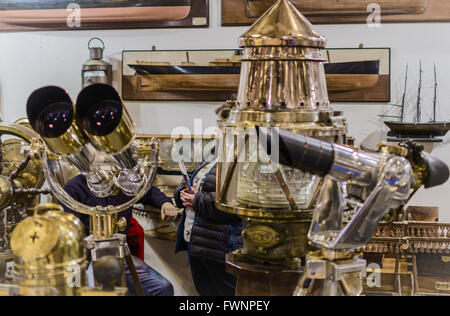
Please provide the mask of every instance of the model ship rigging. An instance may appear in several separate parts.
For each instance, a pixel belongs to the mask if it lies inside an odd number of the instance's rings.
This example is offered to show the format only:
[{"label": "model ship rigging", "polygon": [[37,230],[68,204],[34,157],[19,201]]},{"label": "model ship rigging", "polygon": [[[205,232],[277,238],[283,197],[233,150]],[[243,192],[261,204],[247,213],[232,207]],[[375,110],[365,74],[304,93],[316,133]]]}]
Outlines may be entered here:
[{"label": "model ship rigging", "polygon": [[81,8],[80,15],[84,23],[108,21],[109,22],[118,21],[122,22],[143,21],[168,20],[180,20],[185,18],[189,13],[191,9],[191,0],[185,0],[108,0],[95,1],[89,0],[80,0],[75,2],[71,0],[5,0],[0,2],[0,22],[14,24],[51,23],[65,23],[72,9],[71,5],[76,4]]},{"label": "model ship rigging", "polygon": [[413,139],[414,141],[433,142],[443,142],[440,138],[446,135],[450,129],[450,122],[437,121],[437,97],[438,87],[436,66],[434,66],[434,93],[432,114],[432,118],[427,122],[422,122],[422,94],[423,92],[422,63],[420,63],[420,70],[418,91],[418,95],[416,103],[416,113],[414,122],[408,122],[405,120],[406,112],[405,113],[408,81],[408,66],[406,67],[405,84],[404,92],[402,98],[401,104],[393,104],[393,106],[400,107],[400,116],[390,115],[380,115],[384,117],[396,118],[400,121],[386,121],[384,122],[389,128],[388,136],[391,136],[388,140],[393,141],[404,139]]},{"label": "model ship rigging", "polygon": [[[162,61],[138,61],[128,66],[135,70],[137,75],[145,76],[141,87],[148,91],[163,91],[167,92],[186,91],[202,91],[206,90],[223,91],[237,91],[239,86],[241,63],[241,51],[238,50],[232,58],[219,58],[208,63],[208,65],[198,65],[190,61],[189,52],[186,52],[186,61],[176,65]],[[380,60],[368,60],[366,61],[336,62],[329,62],[324,65],[326,75],[328,91],[333,92],[339,92],[352,91],[371,88],[377,85],[380,77]]]}]

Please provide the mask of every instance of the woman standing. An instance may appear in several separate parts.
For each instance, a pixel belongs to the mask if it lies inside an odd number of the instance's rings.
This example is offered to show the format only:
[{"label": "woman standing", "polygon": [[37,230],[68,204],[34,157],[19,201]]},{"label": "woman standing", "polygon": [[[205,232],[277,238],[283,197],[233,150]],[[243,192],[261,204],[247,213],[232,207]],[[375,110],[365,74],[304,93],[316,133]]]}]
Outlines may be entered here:
[{"label": "woman standing", "polygon": [[239,217],[220,211],[215,206],[216,192],[216,169],[217,165],[216,158],[203,163],[191,176],[192,192],[186,188],[184,182],[175,190],[174,195],[177,206],[185,209],[179,228],[176,251],[187,250],[192,275],[197,292],[202,296],[234,296],[236,284],[236,279],[225,271],[225,260],[226,254],[242,247],[242,239],[240,235],[242,230],[242,224]]}]

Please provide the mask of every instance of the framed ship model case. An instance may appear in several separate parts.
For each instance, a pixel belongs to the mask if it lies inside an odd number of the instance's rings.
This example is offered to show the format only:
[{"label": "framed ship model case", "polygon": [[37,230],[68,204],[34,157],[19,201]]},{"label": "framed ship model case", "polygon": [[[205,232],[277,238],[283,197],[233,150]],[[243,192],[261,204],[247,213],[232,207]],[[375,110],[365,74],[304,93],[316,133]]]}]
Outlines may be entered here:
[{"label": "framed ship model case", "polygon": [[81,0],[77,1],[65,0],[2,0],[0,4],[0,31],[66,30],[91,29],[161,28],[176,27],[209,27],[209,0]]},{"label": "framed ship model case", "polygon": [[[450,22],[450,2],[447,0],[382,0],[377,1],[367,0],[291,0],[294,5],[306,16],[311,23],[316,24],[343,24],[356,23],[354,24],[367,23],[377,12],[373,10],[379,10],[381,23],[400,23],[423,22]],[[250,25],[276,1],[274,0],[222,0],[222,25],[227,26]]]},{"label": "framed ship model case", "polygon": [[[237,49],[217,50],[123,51],[123,62],[122,95],[125,100],[134,101],[152,101],[163,100],[186,101],[222,101],[229,100],[237,93],[240,79],[241,57],[241,51]],[[325,69],[330,100],[334,102],[390,102],[390,48],[364,48],[362,49],[329,49],[324,51],[324,56],[327,60]]]}]

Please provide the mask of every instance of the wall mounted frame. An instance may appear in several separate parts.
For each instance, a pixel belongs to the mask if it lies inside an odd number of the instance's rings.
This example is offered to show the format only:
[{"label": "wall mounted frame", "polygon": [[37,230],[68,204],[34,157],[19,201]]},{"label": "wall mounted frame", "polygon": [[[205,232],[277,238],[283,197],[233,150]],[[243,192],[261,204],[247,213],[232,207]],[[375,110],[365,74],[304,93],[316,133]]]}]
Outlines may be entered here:
[{"label": "wall mounted frame", "polygon": [[[118,4],[112,4],[107,0],[98,1],[84,0],[76,1],[38,0],[33,3],[23,0],[8,0],[4,3],[0,3],[0,31],[82,30],[97,29],[129,29],[162,28],[209,27],[209,0],[144,0],[150,4],[142,7],[142,1],[134,0],[122,1]],[[73,3],[79,4],[81,11],[77,11],[72,7]],[[76,24],[78,15],[80,24]]]},{"label": "wall mounted frame", "polygon": [[[201,50],[143,51],[124,51],[122,55],[122,95],[124,100],[133,101],[225,101],[231,99],[237,93],[240,77],[240,50],[230,49],[228,50]],[[333,49],[323,50],[328,61],[325,66],[329,94],[331,102],[390,102],[390,48],[359,48],[357,49]]]},{"label": "wall mounted frame", "polygon": [[[351,15],[339,14],[335,12],[326,12],[325,9],[331,7],[341,8],[343,10],[350,8],[355,8],[356,4],[369,2],[380,4],[381,8],[381,23],[447,22],[450,22],[450,1],[446,0],[401,0],[397,1],[383,0],[376,1],[358,0],[292,0],[307,18],[314,24],[358,24],[367,23],[368,18],[371,13],[367,10],[355,15],[355,11]],[[257,15],[276,0],[222,0],[222,26],[243,26],[250,25],[257,20]],[[383,7],[393,3],[407,4],[402,7]],[[311,12],[305,11],[305,8],[311,11],[314,5],[316,10]],[[257,3],[261,3],[260,8],[254,8]],[[253,10],[249,5],[253,4]]]}]

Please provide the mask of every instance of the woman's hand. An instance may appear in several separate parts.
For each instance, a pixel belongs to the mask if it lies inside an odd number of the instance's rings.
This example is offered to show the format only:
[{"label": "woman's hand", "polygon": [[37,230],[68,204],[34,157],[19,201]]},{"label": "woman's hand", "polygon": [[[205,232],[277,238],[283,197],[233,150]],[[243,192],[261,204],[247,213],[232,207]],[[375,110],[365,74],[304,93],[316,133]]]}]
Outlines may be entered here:
[{"label": "woman's hand", "polygon": [[180,198],[183,203],[183,204],[185,207],[193,210],[193,204],[195,196],[197,193],[198,192],[194,189],[192,189],[193,193],[190,192],[189,189],[184,189],[180,194]]}]

